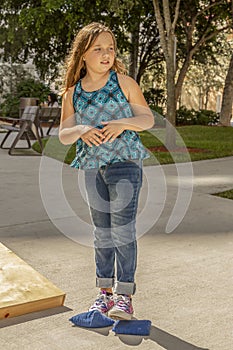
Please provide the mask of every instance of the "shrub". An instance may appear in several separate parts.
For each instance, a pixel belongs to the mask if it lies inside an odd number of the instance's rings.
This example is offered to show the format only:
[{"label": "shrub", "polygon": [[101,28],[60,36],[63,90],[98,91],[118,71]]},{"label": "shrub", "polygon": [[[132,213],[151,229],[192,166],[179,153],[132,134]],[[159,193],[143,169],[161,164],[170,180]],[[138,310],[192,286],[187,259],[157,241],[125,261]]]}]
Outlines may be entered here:
[{"label": "shrub", "polygon": [[203,110],[197,111],[193,109],[188,109],[184,106],[182,106],[177,110],[176,115],[176,124],[177,126],[184,125],[215,125],[218,123],[219,119],[219,115],[213,111],[211,110]]},{"label": "shrub", "polygon": [[19,102],[20,104],[19,98],[10,94],[6,94],[8,95],[5,95],[5,99],[3,103],[2,103],[0,107],[1,109],[1,116],[3,117],[7,117],[18,118],[19,116]]},{"label": "shrub", "polygon": [[47,100],[47,96],[50,92],[50,90],[48,86],[38,80],[34,80],[33,78],[22,79],[17,85],[16,88],[18,97],[38,97],[41,103],[42,102],[46,100]]},{"label": "shrub", "polygon": [[196,124],[196,111],[193,109],[188,109],[184,106],[181,106],[176,112],[176,124],[177,126],[182,125],[192,125]]},{"label": "shrub", "polygon": [[4,117],[19,117],[19,113],[20,97],[35,97],[39,98],[40,102],[42,102],[47,99],[47,96],[50,91],[49,87],[43,83],[30,77],[21,80],[16,84],[14,93],[8,93],[3,96],[4,102],[0,105],[1,111],[1,115]]},{"label": "shrub", "polygon": [[216,125],[219,121],[219,115],[213,111],[211,110],[199,110],[201,111],[197,111],[196,114],[197,124],[202,125]]}]

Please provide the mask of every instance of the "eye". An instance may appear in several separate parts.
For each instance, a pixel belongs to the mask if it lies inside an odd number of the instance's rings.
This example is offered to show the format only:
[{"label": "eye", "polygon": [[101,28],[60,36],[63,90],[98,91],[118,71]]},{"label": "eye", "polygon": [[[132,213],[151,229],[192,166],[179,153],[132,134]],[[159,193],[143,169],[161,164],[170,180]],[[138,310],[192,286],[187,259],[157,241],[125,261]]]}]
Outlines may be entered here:
[{"label": "eye", "polygon": [[109,49],[110,51],[114,51],[114,47],[110,47]]},{"label": "eye", "polygon": [[95,48],[94,51],[100,51],[102,49],[100,48]]}]

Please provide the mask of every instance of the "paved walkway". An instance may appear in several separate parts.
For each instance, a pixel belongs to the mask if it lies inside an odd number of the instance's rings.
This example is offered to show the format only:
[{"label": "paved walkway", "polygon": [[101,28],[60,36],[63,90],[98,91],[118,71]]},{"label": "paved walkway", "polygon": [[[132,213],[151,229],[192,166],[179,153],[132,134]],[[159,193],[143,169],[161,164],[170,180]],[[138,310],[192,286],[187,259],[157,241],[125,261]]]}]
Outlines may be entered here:
[{"label": "paved walkway", "polygon": [[[0,341],[2,349],[38,350],[115,349],[126,349],[137,346],[141,349],[194,350],[200,349],[221,350],[232,350],[233,320],[233,235],[233,201],[210,195],[221,190],[233,188],[233,157],[193,163],[194,179],[193,193],[191,187],[190,169],[189,165],[178,166],[180,177],[178,182],[177,169],[174,165],[145,168],[145,177],[140,202],[140,218],[139,229],[149,231],[140,237],[137,276],[137,292],[134,298],[135,317],[139,319],[150,319],[153,325],[150,336],[145,338],[129,336],[118,337],[109,329],[102,331],[93,331],[72,327],[68,320],[72,315],[85,311],[96,294],[93,249],[85,239],[90,236],[89,216],[87,207],[78,189],[77,172],[67,166],[63,167],[61,180],[66,199],[73,211],[73,216],[70,222],[69,210],[58,203],[57,178],[57,163],[52,161],[46,163],[46,157],[28,156],[8,156],[7,151],[0,149],[0,180],[1,186],[0,241],[67,293],[65,307],[0,321]],[[82,233],[71,240],[73,224],[80,222],[75,231]],[[44,208],[49,204],[50,210],[48,214]],[[68,228],[66,237],[61,231]],[[188,207],[190,192],[193,196]],[[42,202],[40,191],[42,191],[44,204]],[[153,196],[149,197],[148,187]],[[174,211],[176,200],[179,204]]]}]

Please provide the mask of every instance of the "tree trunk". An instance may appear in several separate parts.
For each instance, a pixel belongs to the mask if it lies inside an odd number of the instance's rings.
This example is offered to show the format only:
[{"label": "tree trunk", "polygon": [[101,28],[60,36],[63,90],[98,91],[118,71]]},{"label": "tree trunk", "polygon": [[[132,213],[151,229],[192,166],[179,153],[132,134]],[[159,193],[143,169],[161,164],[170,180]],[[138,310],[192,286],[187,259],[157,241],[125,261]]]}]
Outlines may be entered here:
[{"label": "tree trunk", "polygon": [[233,54],[232,54],[229,67],[225,81],[225,85],[224,87],[222,105],[221,109],[220,116],[219,124],[225,126],[230,126],[230,121],[232,117],[233,94]]},{"label": "tree trunk", "polygon": [[175,127],[176,121],[176,107],[177,101],[176,97],[175,76],[176,66],[175,33],[175,29],[179,13],[180,0],[177,0],[176,4],[174,18],[172,22],[171,18],[169,4],[169,0],[163,0],[162,5],[163,13],[163,17],[160,10],[160,5],[158,0],[153,0],[155,15],[158,26],[161,46],[163,50],[164,55],[166,62],[166,79],[167,100],[166,123],[166,132],[165,145],[170,151],[176,147],[176,131]]},{"label": "tree trunk", "polygon": [[165,143],[166,147],[170,150],[174,149],[176,146],[176,132],[175,128],[176,122],[176,108],[175,87],[175,76],[173,67],[172,62],[171,63],[170,60],[166,63],[167,69],[167,81],[166,85],[167,93],[167,102],[166,123],[166,136]]},{"label": "tree trunk", "polygon": [[204,107],[206,111],[208,108],[209,96],[210,88],[207,87],[206,91],[205,92],[205,102]]},{"label": "tree trunk", "polygon": [[176,87],[175,97],[176,101],[178,101],[180,96],[181,96],[182,89],[184,81],[185,78],[190,65],[191,59],[192,57],[189,53],[186,57],[184,62],[182,66],[177,80]]},{"label": "tree trunk", "polygon": [[140,85],[141,79],[147,67],[147,64],[146,64],[142,62],[138,64],[137,76],[136,80],[139,85]]},{"label": "tree trunk", "polygon": [[130,52],[130,56],[129,71],[129,76],[136,80],[137,79],[138,61],[139,42],[139,21],[137,27],[131,34],[131,40],[132,48]]}]

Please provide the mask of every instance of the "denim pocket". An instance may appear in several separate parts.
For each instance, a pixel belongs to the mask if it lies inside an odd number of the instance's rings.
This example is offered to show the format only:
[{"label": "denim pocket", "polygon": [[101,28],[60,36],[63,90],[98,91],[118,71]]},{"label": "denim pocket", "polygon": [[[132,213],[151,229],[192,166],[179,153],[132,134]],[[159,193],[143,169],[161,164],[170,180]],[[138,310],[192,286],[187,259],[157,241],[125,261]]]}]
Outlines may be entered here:
[{"label": "denim pocket", "polygon": [[137,184],[141,187],[142,179],[142,162],[139,160],[126,160],[128,161],[114,163],[110,165],[105,168],[104,175],[106,183],[111,184],[117,184],[119,181],[126,180],[133,184]]}]

